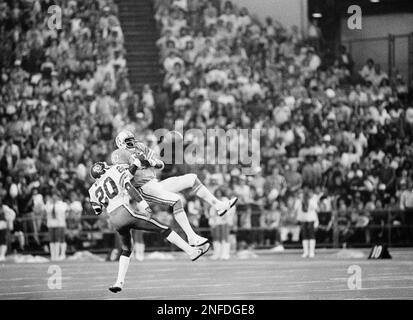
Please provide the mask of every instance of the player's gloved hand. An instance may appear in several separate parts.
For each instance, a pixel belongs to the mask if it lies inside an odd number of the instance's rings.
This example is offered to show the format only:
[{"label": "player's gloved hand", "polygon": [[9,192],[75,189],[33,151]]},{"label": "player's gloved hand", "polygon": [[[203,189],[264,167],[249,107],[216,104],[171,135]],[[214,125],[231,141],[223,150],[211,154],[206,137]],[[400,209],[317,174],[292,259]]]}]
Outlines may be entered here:
[{"label": "player's gloved hand", "polygon": [[147,161],[148,163],[151,167],[155,167],[157,163],[156,160],[152,159],[148,159]]},{"label": "player's gloved hand", "polygon": [[103,210],[102,211],[102,206],[99,204],[95,202],[91,202],[91,205],[93,209],[95,214],[98,215],[102,214]]},{"label": "player's gloved hand", "polygon": [[137,155],[132,155],[130,160],[130,164],[131,164],[135,165],[138,169],[142,168],[142,162]]},{"label": "player's gloved hand", "polygon": [[147,150],[144,152],[139,153],[140,160],[141,160],[144,166],[148,167],[152,167],[156,166],[157,163],[153,156],[154,156],[154,152],[151,150]]}]

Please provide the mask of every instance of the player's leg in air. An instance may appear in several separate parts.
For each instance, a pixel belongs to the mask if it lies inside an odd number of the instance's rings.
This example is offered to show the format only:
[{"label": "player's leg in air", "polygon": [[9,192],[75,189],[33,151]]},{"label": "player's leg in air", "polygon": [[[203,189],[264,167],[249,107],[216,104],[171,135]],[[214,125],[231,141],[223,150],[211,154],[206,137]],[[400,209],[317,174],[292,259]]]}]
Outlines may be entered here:
[{"label": "player's leg in air", "polygon": [[156,180],[151,180],[143,185],[140,190],[144,199],[148,202],[156,203],[160,204],[167,205],[173,208],[173,215],[175,220],[182,229],[187,236],[188,242],[191,246],[201,246],[207,243],[209,240],[196,234],[189,222],[187,215],[184,209],[184,205],[181,196],[174,192],[171,192],[165,189],[161,183]]},{"label": "player's leg in air", "polygon": [[122,251],[119,261],[119,267],[117,280],[113,286],[109,288],[110,291],[116,293],[121,291],[125,282],[125,277],[129,266],[130,258],[132,251],[132,239],[131,230],[141,230],[159,233],[161,235],[167,240],[175,245],[186,253],[193,262],[203,255],[209,250],[210,244],[207,243],[199,247],[192,247],[177,234],[177,233],[153,218],[135,211],[129,205],[123,205],[115,210],[110,217],[110,221],[120,235],[122,247]]},{"label": "player's leg in air", "polygon": [[188,189],[190,189],[192,193],[209,204],[212,207],[216,210],[219,216],[223,216],[231,208],[235,205],[238,199],[235,197],[227,201],[222,201],[216,198],[205,186],[194,173],[190,173],[184,175],[168,178],[159,182],[165,190],[176,193]]},{"label": "player's leg in air", "polygon": [[[201,237],[195,233],[190,224],[184,210],[182,201],[180,197],[177,193],[186,189],[191,189],[199,197],[208,203],[217,210],[219,215],[223,215],[235,204],[238,198],[234,198],[226,202],[218,201],[200,181],[195,174],[188,174],[183,176],[170,178],[160,182],[156,179],[156,175],[153,175],[150,168],[147,176],[143,176],[143,180],[150,180],[142,185],[138,179],[134,179],[135,186],[139,186],[146,201],[168,205],[173,207],[174,218],[188,237],[188,241],[191,245],[198,246],[206,243],[208,239]],[[114,163],[119,162],[124,162],[128,163],[130,154],[137,153],[144,154],[144,159],[147,156],[152,157],[153,152],[141,144],[137,145],[134,137],[132,133],[127,131],[121,131],[116,138],[116,144],[119,149],[114,151],[112,155],[112,160]],[[160,164],[163,168],[163,162],[159,160],[155,160],[151,158],[151,161]],[[123,150],[127,150],[129,152],[124,154]]]},{"label": "player's leg in air", "polygon": [[[139,188],[145,195],[145,200],[149,202],[167,205],[173,207],[174,217],[177,222],[185,233],[191,245],[197,246],[205,244],[209,239],[201,237],[195,233],[190,224],[184,210],[181,198],[177,193],[173,193],[165,190],[156,178],[154,167],[148,166],[150,167],[145,166],[142,170],[138,170],[133,180],[133,184],[135,188]],[[126,164],[130,163],[131,158],[142,157],[144,154],[143,160],[151,155],[153,152],[141,144],[137,144],[135,139],[132,133],[128,131],[121,131],[117,136],[115,140],[118,149],[113,152],[111,156],[112,162]],[[159,165],[163,168],[163,161],[154,161],[156,162],[155,166]]]}]

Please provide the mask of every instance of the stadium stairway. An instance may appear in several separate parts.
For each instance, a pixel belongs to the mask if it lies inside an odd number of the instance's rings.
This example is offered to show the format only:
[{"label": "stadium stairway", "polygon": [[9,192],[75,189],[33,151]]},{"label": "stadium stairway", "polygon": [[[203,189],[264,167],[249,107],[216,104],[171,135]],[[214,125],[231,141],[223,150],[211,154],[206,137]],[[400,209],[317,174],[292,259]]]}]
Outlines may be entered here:
[{"label": "stadium stairway", "polygon": [[120,22],[124,33],[126,54],[127,64],[129,72],[128,76],[133,90],[140,94],[143,84],[149,84],[153,86],[162,84],[162,79],[161,70],[159,64],[159,51],[156,46],[156,42],[159,36],[154,17],[153,1],[149,0],[118,0],[119,16]]}]

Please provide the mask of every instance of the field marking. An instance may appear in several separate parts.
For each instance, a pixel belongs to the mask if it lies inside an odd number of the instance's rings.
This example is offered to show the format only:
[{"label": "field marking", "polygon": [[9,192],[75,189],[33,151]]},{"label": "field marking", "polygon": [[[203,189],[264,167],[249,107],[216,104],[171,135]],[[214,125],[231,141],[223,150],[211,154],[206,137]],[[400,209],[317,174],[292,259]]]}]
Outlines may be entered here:
[{"label": "field marking", "polygon": [[[137,285],[147,283],[160,283],[158,282],[175,283],[181,281],[184,283],[189,282],[194,282],[207,281],[211,279],[210,276],[205,278],[193,277],[188,278],[158,279],[145,279],[141,280],[134,278],[128,280],[127,278],[126,284]],[[277,285],[282,286],[288,286],[292,285],[297,286],[301,286],[306,284],[319,283],[332,283],[337,281],[331,279],[323,280],[304,280],[298,281],[285,279],[288,281],[277,282]],[[286,276],[278,275],[271,276],[265,275],[255,275],[257,276],[243,277],[235,277],[231,278],[231,282],[227,282],[224,284],[229,286],[240,281],[246,280],[265,279],[284,279]],[[32,288],[42,286],[40,287],[46,286],[47,279],[44,279],[46,283],[42,284],[22,285],[17,285],[13,288]],[[105,284],[95,284],[90,287],[94,288],[98,288],[108,286]],[[70,282],[69,287],[83,284],[85,282]],[[158,288],[162,288],[165,286],[160,286],[158,287],[141,287],[141,290],[151,289]],[[201,286],[207,287],[209,286],[213,287],[218,284],[206,284]],[[95,277],[93,279],[105,279],[108,277]],[[255,286],[255,283],[250,283],[249,286]],[[0,292],[0,295],[6,295],[7,293]],[[63,282],[62,283],[63,287],[68,285]],[[17,294],[22,291],[17,291],[12,294]],[[127,288],[125,286],[125,291]],[[25,293],[27,291],[23,291]]]},{"label": "field marking", "polygon": [[[65,289],[61,288],[63,289],[53,290],[49,290],[23,291],[7,293],[0,293],[0,296],[9,295],[33,294],[44,293],[52,293],[57,292],[61,293],[66,292],[86,292],[101,291],[101,289],[81,288],[83,289]],[[164,286],[154,286],[150,287],[130,287],[124,288],[124,291],[137,290],[146,290],[159,289],[163,289],[166,287]],[[197,284],[196,288],[201,287],[220,287],[229,286],[232,284],[207,284],[203,285],[201,284]],[[191,288],[195,288],[195,286],[193,285],[178,285],[180,286],[175,286],[169,287],[173,289]]]},{"label": "field marking", "polygon": [[[359,290],[339,289],[334,290],[328,289],[314,289],[303,292],[292,290],[281,290],[259,291],[253,291],[255,292],[250,291],[229,293],[228,292],[222,293],[217,292],[215,293],[200,293],[189,295],[178,295],[174,298],[190,298],[196,296],[200,297],[200,299],[205,298],[211,296],[215,298],[222,296],[224,297],[233,296],[241,296],[245,295],[253,299],[260,299],[263,297],[251,297],[251,295],[268,294],[273,294],[277,295],[287,293],[298,293],[299,297],[295,296],[295,299],[301,299],[300,295],[311,295],[311,293],[320,292],[342,292],[355,293],[367,290],[369,291],[374,290],[400,289],[413,289],[413,285],[408,287],[388,287],[390,288],[383,287],[367,288],[363,288]],[[157,298],[162,299],[170,299],[170,296],[157,296]],[[279,297],[272,297],[273,299],[277,299]]]},{"label": "field marking", "polygon": [[[327,254],[322,259],[304,260],[292,255],[270,255],[252,260],[241,260],[219,261],[201,260],[202,263],[192,263],[182,259],[173,261],[147,260],[142,263],[132,261],[127,277],[125,290],[120,295],[113,295],[106,289],[116,277],[118,265],[116,262],[68,262],[58,263],[64,273],[62,290],[48,290],[46,286],[47,282],[47,269],[51,264],[8,264],[0,266],[0,299],[151,299],[279,299],[393,299],[397,297],[413,299],[412,275],[408,272],[413,270],[413,262],[396,260],[378,261],[350,259],[344,260],[328,260]],[[363,288],[359,290],[347,290],[347,267],[353,264],[359,264],[363,269]],[[6,290],[15,291],[11,293],[3,292]],[[39,282],[44,280],[44,285]],[[41,276],[32,277],[37,274]]]},{"label": "field marking", "polygon": [[[259,297],[251,297],[251,295],[268,294],[273,294],[277,295],[287,293],[293,293],[301,295],[309,295],[316,292],[331,292],[335,293],[338,292],[359,293],[363,291],[389,290],[406,289],[413,289],[413,286],[402,287],[398,286],[387,286],[385,287],[378,287],[362,288],[358,290],[340,289],[309,289],[304,292],[297,290],[268,290],[256,291],[234,292],[228,292],[222,293],[218,292],[210,293],[205,293],[183,294],[175,293],[174,298],[192,298],[196,296],[201,297],[205,297],[212,296],[216,298],[218,296],[224,296],[226,297],[231,296],[248,295],[253,299]],[[197,285],[196,287],[192,285],[174,286],[173,289],[193,288],[195,289],[199,287],[221,287],[230,286],[230,284],[210,284],[206,285]],[[135,290],[143,290],[162,289],[166,287],[162,286],[155,286],[153,287],[135,287],[125,288],[124,292]],[[59,289],[57,293],[72,292],[85,292],[102,291],[99,289],[79,289],[75,290],[67,289]],[[49,290],[47,291],[38,291],[24,292],[8,293],[8,295],[16,295],[29,294],[34,295],[40,293],[54,293],[54,290]],[[170,295],[166,296],[160,295],[154,296],[160,299],[171,299]],[[144,297],[139,297],[140,299],[144,299]]]}]

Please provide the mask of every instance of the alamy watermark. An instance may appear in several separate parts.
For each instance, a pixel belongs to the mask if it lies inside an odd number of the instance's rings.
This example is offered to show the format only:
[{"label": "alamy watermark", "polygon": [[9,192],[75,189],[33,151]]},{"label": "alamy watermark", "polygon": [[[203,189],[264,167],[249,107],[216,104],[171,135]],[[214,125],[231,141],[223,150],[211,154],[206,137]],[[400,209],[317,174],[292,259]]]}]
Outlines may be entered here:
[{"label": "alamy watermark", "polygon": [[62,271],[59,265],[50,265],[47,272],[50,275],[47,280],[47,285],[50,290],[58,290],[62,289]]},{"label": "alamy watermark", "polygon": [[[235,165],[239,165],[244,174],[250,174],[255,169],[260,166],[260,135],[261,133],[259,129],[243,129],[235,128],[225,130],[221,128],[216,128],[203,130],[194,128],[183,131],[183,127],[175,122],[175,130],[171,131],[163,128],[155,130],[154,134],[157,140],[161,141],[158,145],[160,153],[160,159],[166,164],[212,165],[220,165],[224,164]],[[171,137],[174,138],[172,143]]]},{"label": "alamy watermark", "polygon": [[48,7],[48,14],[50,15],[48,19],[47,20],[47,24],[50,30],[61,30],[62,28],[62,9],[60,6],[56,5],[52,5]]},{"label": "alamy watermark", "polygon": [[360,6],[358,5],[352,5],[348,7],[347,12],[347,13],[352,15],[347,19],[347,27],[351,30],[361,30],[362,28],[362,10]]},{"label": "alamy watermark", "polygon": [[347,273],[351,275],[350,276],[347,281],[347,285],[349,290],[358,290],[362,289],[362,270],[360,266],[358,265],[352,265],[347,269]]}]

